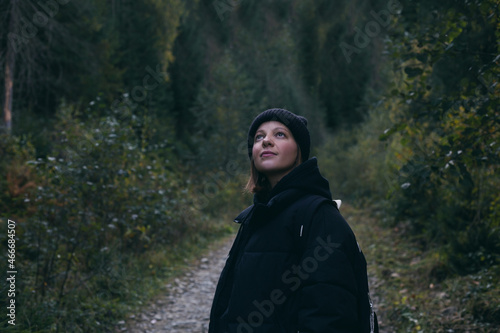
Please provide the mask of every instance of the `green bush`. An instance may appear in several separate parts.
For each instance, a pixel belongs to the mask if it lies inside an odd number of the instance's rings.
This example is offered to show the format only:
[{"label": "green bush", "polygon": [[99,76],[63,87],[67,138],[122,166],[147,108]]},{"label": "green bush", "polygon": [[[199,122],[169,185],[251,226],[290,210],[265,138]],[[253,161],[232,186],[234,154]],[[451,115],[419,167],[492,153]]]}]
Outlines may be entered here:
[{"label": "green bush", "polygon": [[[380,102],[371,106],[369,116],[359,128],[340,132],[333,144],[325,149],[327,169],[334,181],[334,188],[359,201],[366,198],[386,208],[386,221],[392,226],[398,226],[419,239],[423,248],[436,247],[441,249],[456,273],[467,274],[496,265],[500,259],[499,176],[499,143],[498,106],[500,94],[498,79],[500,71],[498,65],[498,24],[491,12],[493,4],[487,1],[482,5],[462,6],[458,3],[444,2],[419,3],[404,1],[399,23],[391,33],[386,45],[393,68],[387,68],[390,81]],[[481,49],[481,54],[462,54],[463,49]]]},{"label": "green bush", "polygon": [[[15,297],[21,312],[18,316],[19,326],[28,327],[34,331],[87,331],[99,323],[108,326],[123,308],[118,302],[131,297],[145,272],[131,266],[135,259],[164,248],[175,248],[185,240],[217,232],[214,226],[201,217],[201,211],[194,206],[194,188],[188,184],[186,176],[176,167],[180,164],[170,150],[168,140],[155,144],[149,144],[147,130],[148,118],[122,112],[119,118],[112,113],[99,117],[81,117],[72,107],[62,106],[52,136],[52,148],[49,156],[36,158],[33,150],[29,144],[17,138],[8,138],[0,148],[6,157],[0,166],[9,176],[2,180],[2,205],[6,205],[3,216],[17,221],[16,263],[22,276],[17,285],[20,294]],[[3,251],[6,243],[6,233],[0,234]],[[155,267],[154,274],[165,272],[165,267]]]}]

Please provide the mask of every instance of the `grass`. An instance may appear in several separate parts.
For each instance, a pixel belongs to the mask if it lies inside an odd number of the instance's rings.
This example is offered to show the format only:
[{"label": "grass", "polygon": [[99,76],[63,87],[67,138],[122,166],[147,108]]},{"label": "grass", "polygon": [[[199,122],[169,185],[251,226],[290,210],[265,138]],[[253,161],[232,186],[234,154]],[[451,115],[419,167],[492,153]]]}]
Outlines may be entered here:
[{"label": "grass", "polygon": [[16,326],[8,325],[4,322],[0,322],[5,332],[34,332],[41,333],[61,331],[74,332],[110,332],[115,331],[118,323],[133,314],[138,312],[148,304],[161,292],[165,291],[165,285],[183,272],[190,262],[201,256],[207,249],[218,241],[231,235],[235,230],[226,219],[207,221],[203,230],[167,246],[157,246],[139,254],[120,254],[118,250],[114,251],[105,272],[96,272],[91,280],[83,281],[72,281],[74,285],[81,284],[74,292],[68,294],[61,302],[50,301],[26,304],[30,300],[25,297],[26,302],[18,306]]},{"label": "grass", "polygon": [[234,231],[232,227],[227,223],[223,225],[219,222],[220,228],[210,234],[201,235],[196,235],[191,238],[184,241],[174,248],[164,248],[153,251],[149,251],[145,256],[135,258],[133,264],[135,268],[137,279],[137,284],[133,285],[135,289],[134,296],[129,298],[127,302],[113,322],[114,327],[119,322],[127,319],[133,314],[139,313],[142,309],[152,302],[159,294],[168,292],[166,285],[177,277],[183,274],[193,261],[198,259],[204,253],[214,246],[225,240],[229,235],[231,238]]},{"label": "grass", "polygon": [[370,208],[358,209],[344,204],[341,211],[353,229],[368,261],[371,289],[379,321],[381,332],[496,332],[500,331],[500,267],[496,266],[473,274],[463,276],[456,274],[437,248],[422,250],[417,239],[413,239],[406,234],[402,226],[391,228],[383,227],[383,217],[378,209]]}]

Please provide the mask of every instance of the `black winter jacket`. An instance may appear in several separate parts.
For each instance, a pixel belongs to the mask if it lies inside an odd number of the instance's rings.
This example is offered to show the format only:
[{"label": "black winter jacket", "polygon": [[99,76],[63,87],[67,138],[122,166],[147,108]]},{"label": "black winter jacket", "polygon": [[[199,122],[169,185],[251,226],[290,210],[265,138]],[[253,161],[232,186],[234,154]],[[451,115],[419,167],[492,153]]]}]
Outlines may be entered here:
[{"label": "black winter jacket", "polygon": [[365,259],[348,224],[340,214],[332,200],[328,182],[319,172],[316,158],[312,158],[297,167],[279,181],[266,199],[254,196],[254,204],[241,213],[235,221],[241,225],[219,280],[211,311],[209,333],[298,333],[374,332],[376,323],[369,298]]}]

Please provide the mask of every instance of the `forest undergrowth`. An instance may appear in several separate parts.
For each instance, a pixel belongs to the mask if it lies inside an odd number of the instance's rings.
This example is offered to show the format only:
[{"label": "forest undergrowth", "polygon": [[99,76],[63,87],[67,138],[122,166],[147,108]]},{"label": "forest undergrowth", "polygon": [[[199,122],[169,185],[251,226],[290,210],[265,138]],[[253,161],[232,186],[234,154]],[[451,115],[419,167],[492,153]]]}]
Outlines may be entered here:
[{"label": "forest undergrowth", "polygon": [[500,328],[500,288],[498,281],[500,269],[498,265],[467,275],[460,275],[452,271],[439,248],[424,249],[419,238],[407,234],[407,226],[400,224],[390,228],[384,227],[384,216],[381,210],[374,205],[357,208],[344,203],[340,209],[353,229],[367,259],[372,291],[374,299],[378,302],[375,306],[381,328],[387,332],[498,332]]}]

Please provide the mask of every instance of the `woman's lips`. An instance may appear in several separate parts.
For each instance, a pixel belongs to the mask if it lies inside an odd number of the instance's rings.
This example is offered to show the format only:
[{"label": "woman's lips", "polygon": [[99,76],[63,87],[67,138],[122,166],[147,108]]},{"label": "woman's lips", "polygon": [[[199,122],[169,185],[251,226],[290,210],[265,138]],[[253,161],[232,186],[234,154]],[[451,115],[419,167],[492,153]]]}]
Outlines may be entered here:
[{"label": "woman's lips", "polygon": [[268,151],[264,152],[261,154],[261,157],[268,157],[275,156],[276,154],[272,152],[266,152]]}]

